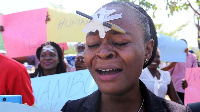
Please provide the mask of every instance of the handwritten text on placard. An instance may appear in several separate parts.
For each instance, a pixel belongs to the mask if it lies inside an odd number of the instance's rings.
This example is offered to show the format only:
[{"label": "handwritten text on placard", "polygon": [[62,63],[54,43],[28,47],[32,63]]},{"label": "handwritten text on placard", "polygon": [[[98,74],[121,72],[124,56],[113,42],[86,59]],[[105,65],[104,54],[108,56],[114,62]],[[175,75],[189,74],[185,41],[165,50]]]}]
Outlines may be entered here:
[{"label": "handwritten text on placard", "polygon": [[80,71],[72,72],[60,74],[50,75],[52,76],[47,76],[36,78],[32,78],[31,80],[35,98],[36,100],[36,107],[41,108],[53,110],[60,110],[68,100],[74,100],[80,98],[81,98],[90,94],[94,91],[97,90],[97,86],[90,74],[88,70],[82,70]]},{"label": "handwritten text on placard", "polygon": [[196,68],[187,68],[186,73],[185,79],[187,80],[188,84],[188,86],[185,90],[185,103],[183,104],[187,105],[189,103],[200,102],[200,94],[199,96],[200,89],[200,85],[199,87],[200,83],[200,68],[198,67]]}]

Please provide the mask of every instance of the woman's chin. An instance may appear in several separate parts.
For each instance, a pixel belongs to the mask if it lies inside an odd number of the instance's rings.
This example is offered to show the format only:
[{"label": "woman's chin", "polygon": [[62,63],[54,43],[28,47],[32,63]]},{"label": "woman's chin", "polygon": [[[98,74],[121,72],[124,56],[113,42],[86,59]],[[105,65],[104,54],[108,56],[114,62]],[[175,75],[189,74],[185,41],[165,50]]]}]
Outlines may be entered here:
[{"label": "woman's chin", "polygon": [[119,90],[119,88],[115,87],[117,86],[113,87],[109,86],[111,87],[107,86],[108,87],[101,87],[99,86],[100,91],[104,94],[109,95],[122,95],[123,94],[123,90]]}]

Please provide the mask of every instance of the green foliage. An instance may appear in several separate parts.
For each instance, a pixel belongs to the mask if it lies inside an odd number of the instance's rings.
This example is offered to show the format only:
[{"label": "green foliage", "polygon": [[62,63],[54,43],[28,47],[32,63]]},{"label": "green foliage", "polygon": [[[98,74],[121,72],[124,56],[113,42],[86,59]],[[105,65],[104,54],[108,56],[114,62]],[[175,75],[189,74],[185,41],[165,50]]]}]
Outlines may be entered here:
[{"label": "green foliage", "polygon": [[172,1],[169,1],[167,0],[166,10],[169,10],[170,11],[170,15],[173,15],[175,11],[178,12],[184,9],[184,10],[188,10],[189,6],[189,2],[188,4],[186,0],[186,2],[181,2],[181,0],[179,1],[177,0],[176,2]]},{"label": "green foliage", "polygon": [[161,29],[162,25],[163,24],[155,24],[155,27],[157,31]]},{"label": "green foliage", "polygon": [[[165,35],[169,35],[168,36],[177,38],[176,33],[180,31],[186,26],[187,26],[189,22],[186,23],[180,26],[175,30],[170,32],[166,32],[162,30],[161,31],[162,24],[159,24],[155,25],[156,29],[159,33],[161,33]],[[160,31],[159,32],[159,30],[160,30]]]},{"label": "green foliage", "polygon": [[151,9],[155,12],[157,9],[157,8],[156,4],[153,4],[147,0],[113,0],[116,1],[127,1],[135,3],[138,2],[140,3],[138,5],[142,7],[147,11],[150,9]]},{"label": "green foliage", "polygon": [[200,59],[200,51],[198,50],[194,50],[194,52],[196,55],[198,59],[199,61]]},{"label": "green foliage", "polygon": [[[174,12],[179,12],[183,10],[188,10],[189,8],[193,10],[195,17],[194,15],[194,20],[198,20],[199,23],[200,21],[200,0],[195,0],[194,1],[195,1],[194,3],[192,1],[193,1],[193,0],[163,0],[164,1],[165,1],[166,5],[166,7],[165,7],[168,12],[169,10],[168,17],[171,16],[169,15],[173,16]],[[155,18],[156,17],[155,13],[157,9],[157,8],[156,4],[155,4],[151,2],[149,1],[151,0],[116,0],[119,1],[127,1],[135,3],[137,2],[142,7],[147,11],[150,9],[154,10],[153,11],[153,16],[151,17]],[[176,30],[169,33],[165,33],[164,31],[159,31],[162,32],[164,34],[171,36],[174,36],[175,33],[181,30],[182,30],[181,25],[180,27],[176,29]],[[199,28],[200,26],[198,26],[197,29],[198,29],[198,33],[200,32],[200,28]],[[198,7],[196,10],[194,7],[194,5],[197,5]],[[157,29],[159,29],[162,27],[158,25],[157,27],[156,25]],[[200,41],[199,43],[199,49],[200,47]],[[189,2],[192,2],[194,4],[192,4]],[[182,25],[183,26],[186,24]]]},{"label": "green foliage", "polygon": [[72,45],[68,45],[68,50],[64,51],[65,56],[67,54],[77,54],[76,47]]}]

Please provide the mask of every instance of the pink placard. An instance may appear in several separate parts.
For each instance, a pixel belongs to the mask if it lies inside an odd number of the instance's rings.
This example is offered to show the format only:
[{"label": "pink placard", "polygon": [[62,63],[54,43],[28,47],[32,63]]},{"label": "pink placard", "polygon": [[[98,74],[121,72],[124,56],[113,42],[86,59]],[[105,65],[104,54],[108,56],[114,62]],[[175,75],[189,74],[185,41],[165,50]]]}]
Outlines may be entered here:
[{"label": "pink placard", "polygon": [[196,68],[187,68],[186,70],[186,74],[185,79],[186,79],[188,83],[188,87],[185,90],[185,96],[184,103],[186,106],[189,102],[190,103],[200,102],[200,68],[198,67]]},{"label": "pink placard", "polygon": [[0,16],[0,23],[2,23],[4,30],[2,33],[4,41],[5,48],[8,56],[12,58],[15,57],[19,57],[31,55],[35,55],[36,51],[37,48],[47,40],[46,35],[46,26],[47,26],[45,22],[47,13],[47,8],[41,8],[43,9],[39,9],[27,11],[5,15]]},{"label": "pink placard", "polygon": [[61,49],[65,51],[66,50],[68,50],[68,46],[67,43],[58,43],[58,45],[59,45]]}]

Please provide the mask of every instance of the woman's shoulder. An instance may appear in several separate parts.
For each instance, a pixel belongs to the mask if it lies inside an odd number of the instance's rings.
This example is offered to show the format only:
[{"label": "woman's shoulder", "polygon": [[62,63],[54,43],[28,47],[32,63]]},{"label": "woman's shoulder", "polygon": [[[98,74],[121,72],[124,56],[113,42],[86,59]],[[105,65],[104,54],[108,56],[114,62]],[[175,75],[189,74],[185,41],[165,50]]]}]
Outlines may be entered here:
[{"label": "woman's shoulder", "polygon": [[86,110],[94,111],[98,109],[98,103],[100,99],[100,94],[101,94],[99,90],[96,91],[89,95],[85,97],[75,100],[71,100],[67,101],[63,107],[62,107],[61,111],[66,112],[76,112]]},{"label": "woman's shoulder", "polygon": [[182,105],[175,102],[169,100],[161,99],[161,101],[163,105],[164,106],[166,111],[169,112],[192,112],[190,108],[187,106]]},{"label": "woman's shoulder", "polygon": [[153,78],[150,72],[147,67],[143,69],[141,75],[140,74],[140,79],[152,79]]}]

